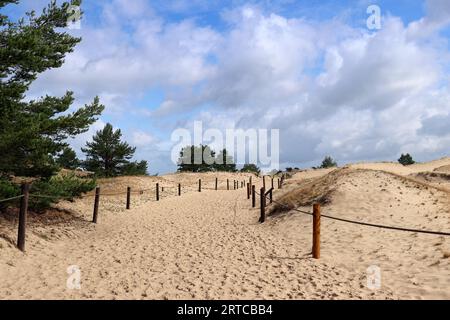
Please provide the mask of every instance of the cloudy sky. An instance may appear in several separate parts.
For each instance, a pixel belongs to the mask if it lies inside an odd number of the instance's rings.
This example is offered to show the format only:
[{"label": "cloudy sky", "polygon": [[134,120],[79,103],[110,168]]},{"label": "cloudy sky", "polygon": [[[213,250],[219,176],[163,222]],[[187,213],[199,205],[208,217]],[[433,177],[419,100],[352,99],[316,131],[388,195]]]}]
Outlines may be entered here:
[{"label": "cloudy sky", "polygon": [[[88,133],[70,142],[77,151],[93,133],[108,122],[121,129],[126,140],[137,147],[136,159],[148,159],[151,173],[163,173],[177,169],[170,159],[172,147],[171,134],[177,128],[193,129],[193,121],[202,121],[205,128],[263,128],[280,130],[280,167],[293,166],[305,167],[319,164],[324,155],[331,155],[341,164],[357,161],[396,160],[402,152],[410,152],[416,160],[424,161],[450,154],[450,0],[353,0],[337,1],[291,0],[233,1],[215,0],[84,0],[82,7],[84,14],[80,29],[68,31],[84,39],[68,57],[63,67],[41,75],[31,88],[28,96],[34,98],[47,94],[61,95],[68,89],[74,91],[77,98],[75,108],[89,102],[98,94],[107,110]],[[20,16],[23,12],[44,7],[48,0],[22,0],[19,6],[8,6],[5,11],[14,16]],[[369,29],[367,7],[378,4],[382,15],[380,29]]]}]

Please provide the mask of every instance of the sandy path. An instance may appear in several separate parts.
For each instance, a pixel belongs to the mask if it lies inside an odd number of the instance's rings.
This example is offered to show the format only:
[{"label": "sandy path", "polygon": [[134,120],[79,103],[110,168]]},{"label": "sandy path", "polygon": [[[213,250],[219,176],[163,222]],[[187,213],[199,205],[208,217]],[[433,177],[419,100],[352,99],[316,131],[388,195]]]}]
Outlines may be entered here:
[{"label": "sandy path", "polygon": [[[0,258],[0,299],[28,298],[67,299],[257,299],[379,298],[396,298],[386,289],[373,292],[365,288],[365,274],[351,271],[323,261],[312,260],[309,255],[311,245],[309,241],[302,243],[284,236],[270,223],[263,225],[257,224],[259,209],[251,209],[245,195],[245,191],[207,191],[187,194],[178,199],[150,202],[126,212],[118,213],[101,213],[98,226],[86,229],[76,237],[47,242],[43,245],[30,248],[26,254],[17,253],[7,258]],[[78,265],[81,270],[81,290],[66,289],[67,269],[69,265]]]}]

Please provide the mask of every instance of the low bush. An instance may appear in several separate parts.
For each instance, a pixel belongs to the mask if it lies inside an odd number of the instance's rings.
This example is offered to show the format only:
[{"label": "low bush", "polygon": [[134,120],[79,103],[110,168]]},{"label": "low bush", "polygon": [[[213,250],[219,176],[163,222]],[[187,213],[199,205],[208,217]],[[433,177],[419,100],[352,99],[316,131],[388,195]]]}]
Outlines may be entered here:
[{"label": "low bush", "polygon": [[61,200],[67,200],[71,201],[75,198],[80,196],[84,193],[91,191],[96,187],[96,181],[93,179],[80,178],[72,174],[62,175],[54,176],[47,180],[43,180],[35,182],[32,184],[30,192],[35,195],[46,196],[44,197],[30,197],[29,205],[30,209],[37,211],[42,211],[48,208],[53,204],[58,202]]},{"label": "low bush", "polygon": [[[21,191],[19,186],[13,183],[5,178],[0,178],[0,200],[14,197],[20,195]],[[0,203],[0,210],[4,209],[5,208],[13,203],[18,203],[18,201],[14,201],[12,202],[6,202]]]}]

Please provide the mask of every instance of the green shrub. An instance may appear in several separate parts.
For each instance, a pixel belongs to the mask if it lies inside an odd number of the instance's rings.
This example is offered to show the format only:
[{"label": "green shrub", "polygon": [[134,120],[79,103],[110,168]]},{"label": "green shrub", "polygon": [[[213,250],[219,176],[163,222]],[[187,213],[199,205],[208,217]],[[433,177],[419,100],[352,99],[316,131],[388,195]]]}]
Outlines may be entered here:
[{"label": "green shrub", "polygon": [[41,211],[47,209],[53,204],[58,202],[61,200],[68,200],[70,201],[77,197],[81,196],[82,194],[92,190],[96,187],[96,181],[92,179],[88,179],[76,177],[73,173],[66,175],[62,175],[54,176],[47,180],[43,180],[35,182],[32,184],[30,192],[35,195],[46,196],[44,197],[30,197],[29,207],[34,210]]},{"label": "green shrub", "polygon": [[[14,184],[10,181],[4,178],[0,178],[0,200],[14,197],[20,195],[21,191],[20,192],[20,187]],[[18,200],[14,200],[16,201],[6,202],[0,203],[0,210],[5,208],[9,205],[13,204],[14,203],[18,203]]]},{"label": "green shrub", "polygon": [[254,174],[259,175],[261,170],[254,164],[244,164],[243,168],[239,171],[243,172],[256,173]]},{"label": "green shrub", "polygon": [[320,168],[326,169],[327,168],[337,167],[337,163],[332,157],[328,156],[326,156],[322,162]]},{"label": "green shrub", "polygon": [[409,153],[405,154],[401,154],[400,158],[398,160],[399,163],[405,166],[414,164],[415,162],[412,157]]}]

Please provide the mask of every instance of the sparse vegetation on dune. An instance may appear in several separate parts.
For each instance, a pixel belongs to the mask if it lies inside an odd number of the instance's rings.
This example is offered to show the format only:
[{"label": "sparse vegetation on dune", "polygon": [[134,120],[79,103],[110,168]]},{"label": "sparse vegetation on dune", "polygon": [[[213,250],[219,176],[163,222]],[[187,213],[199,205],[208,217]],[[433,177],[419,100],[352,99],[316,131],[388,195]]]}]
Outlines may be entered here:
[{"label": "sparse vegetation on dune", "polygon": [[450,175],[442,173],[430,172],[422,172],[409,175],[402,175],[391,172],[379,170],[345,167],[326,172],[322,175],[311,178],[303,179],[295,179],[288,181],[286,190],[283,193],[277,200],[280,204],[275,203],[271,209],[271,214],[286,212],[298,207],[309,206],[315,203],[319,203],[323,205],[331,204],[332,200],[337,188],[342,182],[342,180],[349,179],[352,175],[364,172],[376,172],[380,175],[394,177],[401,184],[413,183],[417,188],[428,190],[430,188],[440,192],[450,193]]}]

